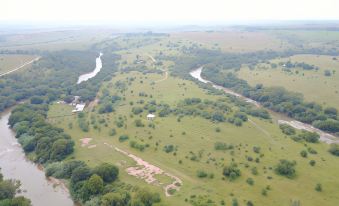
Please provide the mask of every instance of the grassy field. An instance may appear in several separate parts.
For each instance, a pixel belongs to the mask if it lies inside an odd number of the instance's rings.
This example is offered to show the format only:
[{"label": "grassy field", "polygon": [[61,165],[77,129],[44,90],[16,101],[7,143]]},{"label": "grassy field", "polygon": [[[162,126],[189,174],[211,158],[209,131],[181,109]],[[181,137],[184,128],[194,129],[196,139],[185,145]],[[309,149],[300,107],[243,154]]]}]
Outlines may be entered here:
[{"label": "grassy field", "polygon": [[297,47],[301,46],[304,48],[334,48],[338,47],[339,43],[339,34],[337,31],[323,30],[317,30],[295,29],[287,30],[289,29],[285,30],[275,30],[268,32],[271,33],[278,38],[284,40],[288,42],[292,45],[299,46]]},{"label": "grassy field", "polygon": [[[281,86],[291,91],[302,93],[307,101],[314,101],[325,106],[331,106],[339,109],[339,61],[330,56],[302,55],[297,55],[283,59],[277,59],[270,61],[276,63],[289,61],[294,62],[302,62],[319,67],[319,70],[304,70],[301,68],[296,68],[292,69],[292,72],[285,71],[282,66],[273,69],[267,64],[258,65],[253,71],[246,67],[242,68],[238,73],[240,78],[247,80],[252,85],[261,83],[267,86]],[[324,76],[324,70],[328,70],[332,72],[332,76]]]},{"label": "grassy field", "polygon": [[[245,205],[249,199],[256,205],[290,205],[290,200],[300,200],[302,205],[336,205],[339,200],[337,189],[339,185],[336,174],[339,169],[339,159],[327,153],[328,145],[322,143],[306,145],[316,149],[318,154],[303,158],[298,153],[306,147],[303,143],[297,143],[284,136],[277,125],[268,121],[250,117],[254,123],[246,122],[241,128],[228,123],[215,123],[199,117],[184,117],[179,123],[176,116],[158,117],[153,121],[155,128],[151,128],[147,126],[149,122],[146,118],[147,112],[136,115],[131,114],[132,107],[137,105],[138,100],[162,102],[174,106],[182,99],[190,97],[198,97],[204,99],[215,100],[221,96],[209,95],[192,82],[170,77],[166,80],[158,83],[153,83],[163,77],[158,74],[149,74],[145,75],[134,72],[126,74],[120,74],[113,78],[111,82],[106,82],[102,85],[102,89],[108,89],[111,95],[115,94],[125,98],[115,105],[115,112],[107,114],[98,114],[97,108],[86,112],[87,121],[92,123],[89,132],[82,132],[78,126],[77,115],[53,118],[62,114],[67,115],[71,113],[71,107],[63,104],[54,104],[50,106],[49,121],[62,128],[75,139],[76,146],[74,158],[85,161],[93,167],[101,162],[110,162],[119,166],[121,171],[120,179],[130,184],[148,188],[162,194],[162,198],[167,205],[190,205],[189,201],[197,201],[201,196],[206,201],[211,198],[216,204],[204,203],[200,205],[219,205],[223,199],[227,205],[231,205],[232,199],[236,197],[241,205]],[[180,178],[183,182],[182,188],[170,197],[165,197],[163,188],[159,185],[149,185],[145,182],[127,174],[126,168],[135,164],[131,159],[108,147],[104,143],[112,145],[136,155],[170,173]],[[297,175],[294,179],[290,179],[276,175],[273,168],[279,159],[297,160]],[[222,174],[222,167],[231,163],[232,159],[237,163],[242,173],[241,177],[234,181],[224,180]],[[222,152],[214,150],[214,143],[219,141],[235,145],[235,150]],[[150,144],[143,152],[130,147],[128,142],[133,140],[141,144]],[[93,138],[89,145],[97,145],[93,148],[82,147],[80,139],[86,137]],[[176,154],[163,152],[163,147],[170,144],[177,146]],[[209,174],[213,174],[213,178],[198,178],[196,174],[198,170],[203,170]],[[127,86],[126,90],[122,91],[113,87],[117,81],[125,82]],[[317,183],[322,183],[324,192],[317,192],[313,189]],[[140,118],[146,127],[136,127],[133,122]],[[125,142],[119,142],[119,136],[125,134],[129,136],[129,140]],[[117,127],[115,122],[119,120],[120,116],[123,120],[125,126],[121,128]],[[260,146],[262,155],[253,152],[253,146]],[[254,178],[254,185],[250,186],[245,182],[248,177]],[[261,191],[269,185],[270,189],[266,197],[261,194]],[[258,169],[259,175],[251,175],[251,170],[254,166]],[[311,167],[308,162],[312,159],[317,161],[316,167]],[[114,136],[110,136],[109,132],[114,127],[118,133]],[[260,162],[248,161],[248,157],[260,158]],[[168,182],[166,177],[159,175],[159,181]],[[145,92],[148,97],[140,97],[138,92]],[[198,156],[197,160],[189,160],[192,155]],[[134,77],[135,81],[128,81],[129,77]],[[220,128],[220,132],[215,131],[216,126]]]},{"label": "grassy field", "polygon": [[291,47],[286,41],[279,39],[274,36],[264,32],[252,32],[232,30],[231,31],[213,32],[185,32],[173,34],[172,38],[186,39],[200,44],[209,48],[220,49],[226,52],[252,52],[266,50],[282,50],[287,49]]},{"label": "grassy field", "polygon": [[[1,55],[0,56],[0,74],[7,72],[16,68],[22,65],[26,62],[28,62],[36,58],[38,56],[28,55],[16,55],[18,54],[8,55],[3,54]],[[24,67],[28,67],[31,65],[28,65]]]}]

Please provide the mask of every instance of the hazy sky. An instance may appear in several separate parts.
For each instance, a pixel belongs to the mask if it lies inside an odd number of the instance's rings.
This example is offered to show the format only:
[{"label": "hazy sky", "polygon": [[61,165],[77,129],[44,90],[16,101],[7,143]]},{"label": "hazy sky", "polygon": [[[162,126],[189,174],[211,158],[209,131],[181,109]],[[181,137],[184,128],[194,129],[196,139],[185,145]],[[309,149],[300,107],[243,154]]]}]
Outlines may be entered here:
[{"label": "hazy sky", "polygon": [[312,20],[316,19],[323,20],[339,20],[339,0],[1,0],[0,15],[0,21],[33,22],[99,22],[124,23],[157,23],[161,22],[182,24],[187,23],[194,23],[223,22],[257,20]]}]

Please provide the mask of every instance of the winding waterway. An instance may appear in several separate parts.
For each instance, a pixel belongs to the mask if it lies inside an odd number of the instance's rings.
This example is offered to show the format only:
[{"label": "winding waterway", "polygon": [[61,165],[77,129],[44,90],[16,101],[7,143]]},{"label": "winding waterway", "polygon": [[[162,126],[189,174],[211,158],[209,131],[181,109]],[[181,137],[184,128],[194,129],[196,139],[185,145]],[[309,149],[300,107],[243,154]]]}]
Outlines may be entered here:
[{"label": "winding waterway", "polygon": [[31,161],[27,160],[23,151],[20,145],[15,137],[15,133],[8,127],[8,121],[10,114],[10,109],[0,114],[0,163],[1,171],[6,179],[15,179],[20,181],[22,193],[20,194],[32,200],[32,206],[74,206],[73,202],[69,196],[69,193],[66,187],[59,181],[55,179],[46,179],[44,171]]},{"label": "winding waterway", "polygon": [[[317,132],[320,136],[320,141],[330,144],[333,143],[339,143],[339,138],[336,137],[331,134],[322,131],[316,128],[315,128],[311,125],[294,120],[291,120],[290,118],[287,118],[283,119],[279,119],[278,122],[280,124],[287,124],[297,129],[302,129],[313,132]],[[190,72],[190,75],[201,82],[208,84],[210,84],[215,88],[219,90],[223,90],[225,93],[230,94],[242,99],[247,102],[254,104],[257,107],[262,107],[260,103],[256,101],[246,97],[227,88],[217,85],[212,82],[201,77],[201,75],[203,67],[200,67]]]},{"label": "winding waterway", "polygon": [[96,66],[94,70],[92,72],[84,74],[80,76],[79,77],[78,82],[77,80],[77,84],[80,84],[82,82],[89,80],[89,79],[94,77],[99,73],[102,68],[102,64],[101,57],[103,54],[101,53],[100,52],[99,57],[96,58]]}]

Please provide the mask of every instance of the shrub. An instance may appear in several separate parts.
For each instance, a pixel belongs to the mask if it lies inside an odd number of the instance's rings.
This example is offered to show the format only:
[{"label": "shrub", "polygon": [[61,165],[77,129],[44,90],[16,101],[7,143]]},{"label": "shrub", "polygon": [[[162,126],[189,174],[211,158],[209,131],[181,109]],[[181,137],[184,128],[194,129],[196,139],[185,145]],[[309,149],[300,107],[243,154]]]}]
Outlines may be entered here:
[{"label": "shrub", "polygon": [[283,159],[284,160],[280,160],[278,164],[276,165],[275,170],[277,174],[291,178],[295,176],[296,172],[295,167],[296,163],[295,161],[291,161]]}]

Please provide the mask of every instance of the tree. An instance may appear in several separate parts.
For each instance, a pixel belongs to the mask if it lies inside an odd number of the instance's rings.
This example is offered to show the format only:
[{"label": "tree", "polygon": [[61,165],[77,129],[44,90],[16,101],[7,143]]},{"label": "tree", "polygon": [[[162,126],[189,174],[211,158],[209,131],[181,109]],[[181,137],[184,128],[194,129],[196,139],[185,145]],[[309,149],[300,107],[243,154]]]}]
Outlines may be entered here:
[{"label": "tree", "polygon": [[100,176],[103,180],[105,182],[109,183],[115,181],[117,179],[119,172],[119,168],[114,165],[106,163],[102,163],[94,169],[94,173]]},{"label": "tree", "polygon": [[73,151],[74,142],[71,140],[61,139],[57,139],[53,144],[51,150],[51,157],[49,157],[53,160],[55,160],[59,161],[65,158],[67,155],[72,153]]},{"label": "tree", "polygon": [[35,96],[30,99],[31,104],[42,104],[44,101],[45,100],[41,97]]},{"label": "tree", "polygon": [[319,141],[320,137],[320,135],[319,134],[315,132],[311,132],[304,130],[303,131],[300,135],[299,133],[299,137],[303,139],[308,142],[315,143],[317,143]]},{"label": "tree", "polygon": [[101,206],[122,206],[129,205],[129,203],[131,199],[130,194],[125,192],[126,193],[120,193],[114,192],[116,193],[110,192],[109,192],[102,197],[102,201]]},{"label": "tree", "polygon": [[291,126],[287,124],[280,124],[279,126],[283,133],[287,135],[294,135],[296,133],[295,129]]},{"label": "tree", "polygon": [[296,163],[295,161],[291,161],[283,159],[284,160],[280,160],[278,164],[276,165],[275,170],[277,174],[291,178],[295,176],[296,172],[295,167]]},{"label": "tree", "polygon": [[18,190],[18,185],[16,185],[14,181],[9,180],[5,180],[0,182],[0,200],[9,199],[10,199],[14,198],[17,188]]},{"label": "tree", "polygon": [[83,189],[84,195],[87,196],[91,196],[99,194],[103,191],[104,187],[104,184],[102,178],[96,174],[93,174],[85,183]]},{"label": "tree", "polygon": [[328,119],[327,120],[321,121],[315,121],[313,124],[313,126],[322,130],[335,133],[335,132],[339,132],[339,122],[338,120]]},{"label": "tree", "polygon": [[238,169],[237,165],[234,163],[230,164],[232,165],[226,166],[224,167],[223,171],[223,175],[227,177],[231,180],[233,180],[240,176],[241,176],[241,172],[240,169]]},{"label": "tree", "polygon": [[339,144],[331,144],[329,151],[330,153],[336,156],[339,156]]},{"label": "tree", "polygon": [[[140,202],[144,205],[142,206],[151,206],[155,203],[157,203],[161,201],[160,196],[158,193],[152,193],[145,189],[141,189],[136,193],[135,198],[136,202]],[[136,205],[135,203],[134,205]]]},{"label": "tree", "polygon": [[73,172],[71,176],[71,181],[74,183],[76,183],[80,181],[87,180],[91,175],[91,170],[86,166],[80,166],[82,167],[77,167],[77,168],[73,170]]}]

